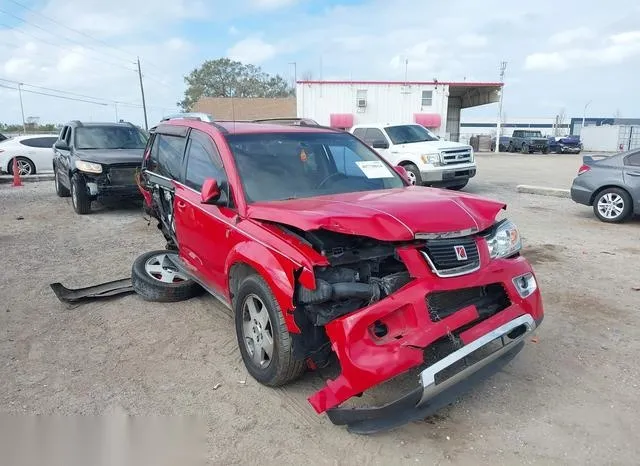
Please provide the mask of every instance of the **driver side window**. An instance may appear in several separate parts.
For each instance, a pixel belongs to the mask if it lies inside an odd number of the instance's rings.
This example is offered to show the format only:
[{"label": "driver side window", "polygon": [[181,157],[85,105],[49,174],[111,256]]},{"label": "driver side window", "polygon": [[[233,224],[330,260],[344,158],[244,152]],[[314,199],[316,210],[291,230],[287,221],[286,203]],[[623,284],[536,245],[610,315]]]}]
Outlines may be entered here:
[{"label": "driver side window", "polygon": [[204,182],[208,178],[214,178],[222,189],[226,185],[227,179],[220,155],[211,139],[205,134],[192,130],[188,145],[185,176],[185,184],[196,191],[200,191]]},{"label": "driver side window", "polygon": [[351,177],[364,177],[365,175],[355,162],[363,160],[358,155],[349,148],[345,146],[329,146],[330,151],[338,172]]}]

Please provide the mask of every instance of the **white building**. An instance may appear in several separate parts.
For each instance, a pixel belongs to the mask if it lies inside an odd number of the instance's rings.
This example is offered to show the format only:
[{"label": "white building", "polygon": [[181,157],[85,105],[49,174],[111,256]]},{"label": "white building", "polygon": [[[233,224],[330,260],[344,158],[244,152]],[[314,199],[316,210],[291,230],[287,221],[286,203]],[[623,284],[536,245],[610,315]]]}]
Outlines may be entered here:
[{"label": "white building", "polygon": [[640,125],[616,125],[586,126],[581,129],[580,135],[583,145],[585,151],[608,152],[625,151],[640,148]]},{"label": "white building", "polygon": [[430,129],[436,134],[453,141],[458,141],[460,134],[460,117],[461,109],[498,102],[501,83],[443,82],[402,82],[380,81],[298,81],[296,90],[297,100],[297,116],[301,118],[310,118],[321,124],[347,130],[356,124],[371,123],[418,123]]}]

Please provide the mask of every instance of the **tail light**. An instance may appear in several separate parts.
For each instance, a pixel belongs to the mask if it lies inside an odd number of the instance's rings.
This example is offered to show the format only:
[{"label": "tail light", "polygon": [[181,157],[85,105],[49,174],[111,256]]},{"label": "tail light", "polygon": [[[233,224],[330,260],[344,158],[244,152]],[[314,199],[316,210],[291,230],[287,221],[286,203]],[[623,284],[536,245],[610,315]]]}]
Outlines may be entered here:
[{"label": "tail light", "polygon": [[578,175],[584,174],[585,173],[591,169],[591,167],[587,165],[583,164],[579,169],[578,171]]}]

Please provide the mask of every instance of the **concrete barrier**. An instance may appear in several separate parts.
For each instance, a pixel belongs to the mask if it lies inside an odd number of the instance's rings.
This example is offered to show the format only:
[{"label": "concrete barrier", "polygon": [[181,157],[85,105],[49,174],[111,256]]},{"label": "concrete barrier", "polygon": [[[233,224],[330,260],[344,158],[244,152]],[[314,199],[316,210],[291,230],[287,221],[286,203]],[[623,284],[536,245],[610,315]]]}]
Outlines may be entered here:
[{"label": "concrete barrier", "polygon": [[564,198],[570,198],[570,190],[566,189],[554,188],[538,186],[522,185],[518,185],[516,188],[517,192],[522,193],[532,194],[546,196],[550,196]]},{"label": "concrete barrier", "polygon": [[[54,174],[53,173],[49,174],[39,174],[33,175],[21,176],[20,179],[23,183],[26,182],[50,181],[54,181]],[[6,184],[13,183],[14,177],[11,175],[0,175],[0,184]]]}]

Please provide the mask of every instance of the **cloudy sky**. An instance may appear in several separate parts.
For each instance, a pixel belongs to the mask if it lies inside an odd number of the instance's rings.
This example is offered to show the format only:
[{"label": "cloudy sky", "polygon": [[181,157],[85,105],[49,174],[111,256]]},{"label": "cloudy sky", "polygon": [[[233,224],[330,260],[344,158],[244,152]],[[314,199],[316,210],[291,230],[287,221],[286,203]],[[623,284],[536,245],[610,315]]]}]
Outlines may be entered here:
[{"label": "cloudy sky", "polygon": [[[327,79],[392,80],[404,78],[404,63],[407,59],[409,80],[450,80],[497,81],[500,61],[508,61],[504,103],[506,117],[551,117],[564,109],[568,116],[581,117],[586,103],[590,102],[587,115],[640,117],[640,93],[638,89],[640,66],[640,3],[636,0],[611,0],[607,2],[559,1],[514,2],[506,0],[393,0],[161,0],[0,0],[0,122],[20,122],[21,116],[16,82],[22,82],[25,117],[39,117],[41,122],[61,122],[71,119],[112,120],[117,116],[142,124],[140,91],[134,61],[140,55],[151,124],[173,110],[184,91],[183,76],[205,60],[224,56],[261,66],[267,72],[278,73],[293,81],[294,61],[299,75]],[[496,104],[468,110],[467,115],[495,117]],[[99,98],[102,105],[70,99],[95,101]],[[66,95],[66,100],[42,94]]]}]

